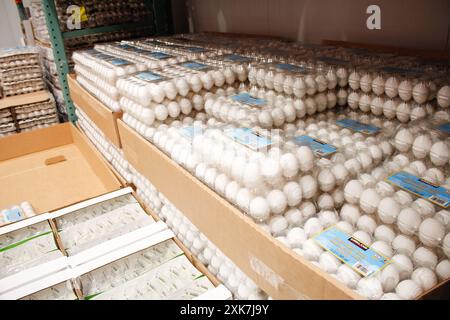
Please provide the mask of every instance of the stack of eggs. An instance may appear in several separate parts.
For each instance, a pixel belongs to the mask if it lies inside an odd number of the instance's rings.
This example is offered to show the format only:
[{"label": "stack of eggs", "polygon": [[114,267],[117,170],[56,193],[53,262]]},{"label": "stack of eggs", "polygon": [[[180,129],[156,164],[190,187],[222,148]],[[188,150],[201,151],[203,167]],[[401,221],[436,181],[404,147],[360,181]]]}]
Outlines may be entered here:
[{"label": "stack of eggs", "polygon": [[146,70],[147,66],[142,63],[137,63],[127,60],[95,50],[88,50],[84,51],[78,51],[73,54],[73,59],[76,64],[74,69],[77,75],[77,81],[109,108],[114,111],[120,111],[119,101],[120,97],[116,84],[119,79],[135,73]]},{"label": "stack of eggs", "polygon": [[[426,121],[414,122],[413,125],[407,126],[400,126],[395,136],[393,143],[398,152],[412,155],[416,159],[426,161],[430,161],[434,166],[441,167],[448,170],[450,158],[450,142],[448,138],[448,122],[438,125],[442,121],[436,121],[430,120]],[[448,113],[441,112],[440,114],[444,113],[447,119],[443,121],[448,121]]]},{"label": "stack of eggs", "polygon": [[77,108],[76,113],[79,122],[77,122],[88,137],[105,158],[117,171],[123,178],[129,182],[132,180],[132,175],[130,170],[131,166],[124,156],[123,151],[110,142],[95,124],[81,109]]},{"label": "stack of eggs", "polygon": [[5,110],[0,110],[0,137],[6,136],[12,134],[16,132],[16,128],[13,117],[11,109],[3,109]]},{"label": "stack of eggs", "polygon": [[295,98],[281,94],[277,94],[271,90],[254,86],[247,92],[242,92],[236,95],[225,97],[212,97],[205,102],[205,112],[219,120],[224,122],[238,125],[257,126],[268,129],[274,127],[279,128],[286,123],[292,123],[297,119],[336,107],[337,103],[337,97],[335,92],[330,90],[326,93],[320,93],[315,95],[314,99],[303,99]]},{"label": "stack of eggs", "polygon": [[189,219],[171,203],[144,177],[134,170],[134,177],[133,181],[137,188],[137,194],[150,208],[160,216],[177,236],[178,239],[221,281],[234,294],[235,298],[242,299],[258,300],[267,299],[267,294],[260,290],[254,282],[249,278],[228,258],[202,233],[191,223]]},{"label": "stack of eggs", "polygon": [[22,132],[24,132],[36,129],[43,128],[50,126],[59,122],[56,110],[56,105],[53,96],[49,96],[51,97],[46,101],[24,105],[14,107],[14,110],[18,124],[18,129]]},{"label": "stack of eggs", "polygon": [[0,85],[2,88],[4,96],[10,96],[34,92],[35,91],[43,90],[45,86],[42,75],[38,52],[34,48],[28,47],[20,47],[22,48],[6,49],[0,50]]}]

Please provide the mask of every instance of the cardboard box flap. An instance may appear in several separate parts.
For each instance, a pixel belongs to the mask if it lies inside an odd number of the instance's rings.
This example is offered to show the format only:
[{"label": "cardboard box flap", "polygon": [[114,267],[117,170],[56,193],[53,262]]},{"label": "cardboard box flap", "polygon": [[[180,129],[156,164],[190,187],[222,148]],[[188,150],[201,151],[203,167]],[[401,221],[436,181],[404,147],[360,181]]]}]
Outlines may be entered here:
[{"label": "cardboard box flap", "polygon": [[45,91],[39,91],[26,94],[16,95],[17,96],[6,97],[2,99],[0,99],[0,110],[6,108],[18,106],[46,101],[52,98],[52,96],[50,92],[43,90]]}]

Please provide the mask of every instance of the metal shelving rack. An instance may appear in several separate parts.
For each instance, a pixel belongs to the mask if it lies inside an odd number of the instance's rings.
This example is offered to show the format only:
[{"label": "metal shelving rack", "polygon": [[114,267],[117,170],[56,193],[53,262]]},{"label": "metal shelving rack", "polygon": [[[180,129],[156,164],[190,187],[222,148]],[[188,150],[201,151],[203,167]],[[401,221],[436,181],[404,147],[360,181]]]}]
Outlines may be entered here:
[{"label": "metal shelving rack", "polygon": [[145,0],[144,3],[153,13],[153,20],[142,22],[136,22],[104,26],[93,28],[87,28],[65,32],[61,31],[54,0],[42,0],[48,31],[57,69],[58,76],[66,105],[67,113],[69,121],[75,122],[76,118],[74,105],[70,97],[67,76],[70,71],[65,48],[64,40],[93,34],[97,34],[121,31],[128,31],[137,29],[141,27],[152,26],[155,35],[166,35],[172,33],[172,24],[170,10],[170,0]]}]

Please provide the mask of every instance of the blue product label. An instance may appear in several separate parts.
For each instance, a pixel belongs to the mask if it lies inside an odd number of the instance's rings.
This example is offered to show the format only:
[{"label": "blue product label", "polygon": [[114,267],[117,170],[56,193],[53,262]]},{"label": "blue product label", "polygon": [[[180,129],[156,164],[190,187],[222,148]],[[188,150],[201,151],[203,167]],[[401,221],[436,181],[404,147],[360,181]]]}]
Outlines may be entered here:
[{"label": "blue product label", "polygon": [[151,72],[141,72],[135,75],[135,76],[140,79],[146,81],[151,82],[159,80],[163,79],[162,78],[162,76],[158,74]]},{"label": "blue product label", "polygon": [[268,104],[266,100],[253,97],[248,93],[244,93],[237,94],[230,97],[233,100],[242,103],[252,106],[260,106]]},{"label": "blue product label", "polygon": [[321,157],[325,157],[330,155],[336,152],[337,148],[331,145],[321,141],[317,139],[315,139],[307,135],[303,135],[301,136],[297,136],[294,138],[294,142],[299,145],[302,146],[306,146],[312,149],[313,152],[316,156]]},{"label": "blue product label", "polygon": [[370,248],[357,239],[347,234],[334,226],[315,236],[314,239],[318,244],[355,270],[364,277],[371,276],[382,269],[391,262],[390,260]]},{"label": "blue product label", "polygon": [[6,210],[6,212],[4,214],[4,220],[8,222],[15,222],[23,219],[23,215],[21,210],[18,208],[13,208]]},{"label": "blue product label", "polygon": [[351,130],[365,134],[369,134],[369,135],[378,133],[381,129],[375,126],[362,123],[358,121],[351,119],[347,118],[345,119],[339,120],[335,123],[342,127],[351,129]]},{"label": "blue product label", "polygon": [[418,196],[428,200],[433,203],[445,208],[449,207],[450,203],[450,192],[446,188],[439,186],[433,184],[409,173],[401,171],[387,178],[386,180],[391,183],[397,186]]},{"label": "blue product label", "polygon": [[181,66],[189,69],[196,70],[201,70],[206,69],[211,67],[209,66],[201,63],[195,62],[185,62],[187,63],[182,63]]},{"label": "blue product label", "polygon": [[166,59],[173,57],[174,56],[161,52],[156,51],[154,52],[150,52],[146,53],[146,55],[151,57],[155,59],[161,60]]},{"label": "blue product label", "polygon": [[119,66],[126,65],[130,64],[130,62],[126,60],[118,58],[117,58],[110,60],[110,63],[116,66]]},{"label": "blue product label", "polygon": [[280,64],[276,64],[275,67],[282,70],[286,70],[291,72],[300,73],[305,73],[306,69],[302,67],[290,64],[282,63],[278,63]]},{"label": "blue product label", "polygon": [[240,62],[249,62],[253,60],[252,58],[247,57],[235,54],[228,54],[230,55],[226,55],[224,58],[225,61]]},{"label": "blue product label", "polygon": [[272,141],[269,139],[260,135],[259,133],[255,132],[249,128],[232,128],[234,129],[229,129],[225,132],[229,137],[241,144],[255,151],[263,148],[268,146],[272,144]]},{"label": "blue product label", "polygon": [[187,126],[179,129],[180,134],[184,136],[186,138],[190,140],[193,140],[195,136],[200,135],[201,135],[203,131],[201,127],[193,126]]},{"label": "blue product label", "polygon": [[198,53],[200,53],[208,51],[209,50],[199,47],[186,47],[187,50],[191,52]]},{"label": "blue product label", "polygon": [[127,44],[119,44],[118,47],[125,50],[133,50],[136,48]]},{"label": "blue product label", "polygon": [[437,127],[438,130],[446,134],[450,134],[450,122],[443,124]]}]

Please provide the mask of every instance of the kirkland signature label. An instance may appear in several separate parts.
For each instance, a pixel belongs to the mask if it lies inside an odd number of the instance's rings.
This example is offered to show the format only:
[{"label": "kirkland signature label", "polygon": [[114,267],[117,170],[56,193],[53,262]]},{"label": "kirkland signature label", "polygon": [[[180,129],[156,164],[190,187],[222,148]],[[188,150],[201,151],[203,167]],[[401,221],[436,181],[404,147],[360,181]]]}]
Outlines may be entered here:
[{"label": "kirkland signature label", "polygon": [[272,141],[269,139],[260,135],[259,133],[255,132],[249,128],[232,128],[234,129],[229,129],[225,132],[229,137],[241,144],[253,150],[258,150],[266,147],[272,144]]},{"label": "kirkland signature label", "polygon": [[390,263],[390,260],[384,257],[357,239],[347,234],[334,226],[315,236],[314,239],[318,244],[338,258],[364,277],[370,276],[381,270]]},{"label": "kirkland signature label", "polygon": [[248,93],[244,93],[246,92],[238,94],[237,94],[230,97],[232,100],[245,104],[256,107],[256,106],[260,106],[268,104],[267,103],[267,101],[263,99],[253,97]]},{"label": "kirkland signature label", "polygon": [[311,137],[307,135],[303,135],[301,136],[297,136],[294,138],[294,142],[298,145],[302,146],[306,146],[310,148],[317,157],[325,157],[330,155],[336,152],[337,148],[332,145],[328,144],[317,139]]},{"label": "kirkland signature label", "polygon": [[358,121],[352,119],[346,118],[347,119],[337,120],[336,124],[342,127],[350,129],[356,132],[360,132],[361,133],[370,135],[378,133],[381,129],[375,126],[362,123]]},{"label": "kirkland signature label", "polygon": [[189,69],[196,70],[202,70],[210,68],[210,66],[200,63],[190,61],[192,62],[188,62],[181,64],[181,66]]},{"label": "kirkland signature label", "polygon": [[151,82],[156,81],[158,81],[164,78],[160,75],[152,72],[141,72],[135,75],[135,76],[140,79],[146,81]]},{"label": "kirkland signature label", "polygon": [[433,184],[409,173],[401,171],[387,178],[386,180],[391,183],[401,188],[427,200],[444,208],[448,208],[450,204],[450,192],[446,188],[439,186]]},{"label": "kirkland signature label", "polygon": [[277,63],[275,67],[279,69],[288,71],[298,73],[304,73],[306,69],[302,67],[290,64],[282,63],[278,64]]}]

